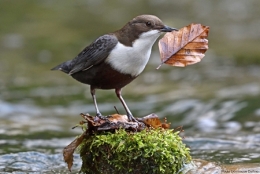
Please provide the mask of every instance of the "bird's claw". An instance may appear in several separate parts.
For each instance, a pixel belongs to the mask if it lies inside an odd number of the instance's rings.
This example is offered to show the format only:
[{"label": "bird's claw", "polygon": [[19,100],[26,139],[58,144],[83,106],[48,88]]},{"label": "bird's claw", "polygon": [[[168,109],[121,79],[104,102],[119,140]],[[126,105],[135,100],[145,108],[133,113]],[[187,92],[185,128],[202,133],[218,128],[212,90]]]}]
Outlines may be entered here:
[{"label": "bird's claw", "polygon": [[100,120],[104,120],[109,121],[109,120],[105,115],[104,117],[101,113],[97,113],[95,117],[94,118],[94,122],[96,122]]},{"label": "bird's claw", "polygon": [[139,121],[134,117],[132,117],[134,116],[130,114],[126,115],[128,116],[128,120],[132,122],[136,122],[139,123]]}]

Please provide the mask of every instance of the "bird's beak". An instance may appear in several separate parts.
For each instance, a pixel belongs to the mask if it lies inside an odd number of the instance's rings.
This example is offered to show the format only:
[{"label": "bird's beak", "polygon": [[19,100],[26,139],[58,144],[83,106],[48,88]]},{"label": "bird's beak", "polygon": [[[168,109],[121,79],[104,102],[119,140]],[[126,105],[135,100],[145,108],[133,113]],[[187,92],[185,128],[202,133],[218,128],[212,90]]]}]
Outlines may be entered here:
[{"label": "bird's beak", "polygon": [[178,29],[174,28],[172,28],[168,26],[165,25],[161,30],[160,28],[160,31],[165,32],[178,31]]}]

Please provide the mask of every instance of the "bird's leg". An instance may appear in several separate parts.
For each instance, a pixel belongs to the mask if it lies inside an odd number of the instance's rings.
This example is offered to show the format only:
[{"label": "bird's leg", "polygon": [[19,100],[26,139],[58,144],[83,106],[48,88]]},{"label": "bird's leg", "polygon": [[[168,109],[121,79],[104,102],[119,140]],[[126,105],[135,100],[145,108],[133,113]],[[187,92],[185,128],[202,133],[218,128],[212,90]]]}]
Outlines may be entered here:
[{"label": "bird's leg", "polygon": [[96,116],[100,118],[102,118],[102,115],[99,110],[97,105],[95,93],[95,88],[91,87],[90,86],[90,90],[94,104],[96,111]]},{"label": "bird's leg", "polygon": [[115,92],[117,96],[121,102],[127,114],[127,116],[130,122],[131,121],[138,122],[133,116],[131,112],[127,106],[121,94],[121,88],[117,89],[115,89]]}]

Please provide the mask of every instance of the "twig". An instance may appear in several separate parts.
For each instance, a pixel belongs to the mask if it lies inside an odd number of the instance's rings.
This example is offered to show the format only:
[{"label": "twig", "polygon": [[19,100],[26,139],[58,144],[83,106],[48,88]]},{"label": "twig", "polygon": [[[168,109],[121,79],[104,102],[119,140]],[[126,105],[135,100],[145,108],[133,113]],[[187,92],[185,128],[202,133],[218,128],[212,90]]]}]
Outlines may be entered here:
[{"label": "twig", "polygon": [[115,105],[114,108],[116,111],[118,115],[119,113],[119,112],[116,107]]}]

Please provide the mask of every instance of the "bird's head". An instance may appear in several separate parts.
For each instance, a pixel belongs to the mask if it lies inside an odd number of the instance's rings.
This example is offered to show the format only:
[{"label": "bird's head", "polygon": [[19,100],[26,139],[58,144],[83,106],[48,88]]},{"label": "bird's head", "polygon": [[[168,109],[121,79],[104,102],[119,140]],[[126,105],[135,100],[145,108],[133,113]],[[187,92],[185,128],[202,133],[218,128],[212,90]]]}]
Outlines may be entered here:
[{"label": "bird's head", "polygon": [[138,38],[145,39],[149,40],[154,41],[159,37],[162,32],[170,32],[178,29],[172,28],[166,25],[157,17],[153,15],[139,15],[131,20],[121,29],[119,34],[120,34],[122,39],[125,40],[132,40],[132,41]]},{"label": "bird's head", "polygon": [[150,32],[154,31],[154,33],[166,32],[170,32],[178,29],[174,28],[172,28],[166,25],[164,25],[162,21],[157,17],[153,15],[141,15],[134,18],[130,21],[129,21],[128,25],[132,30],[133,31],[141,33]]}]

